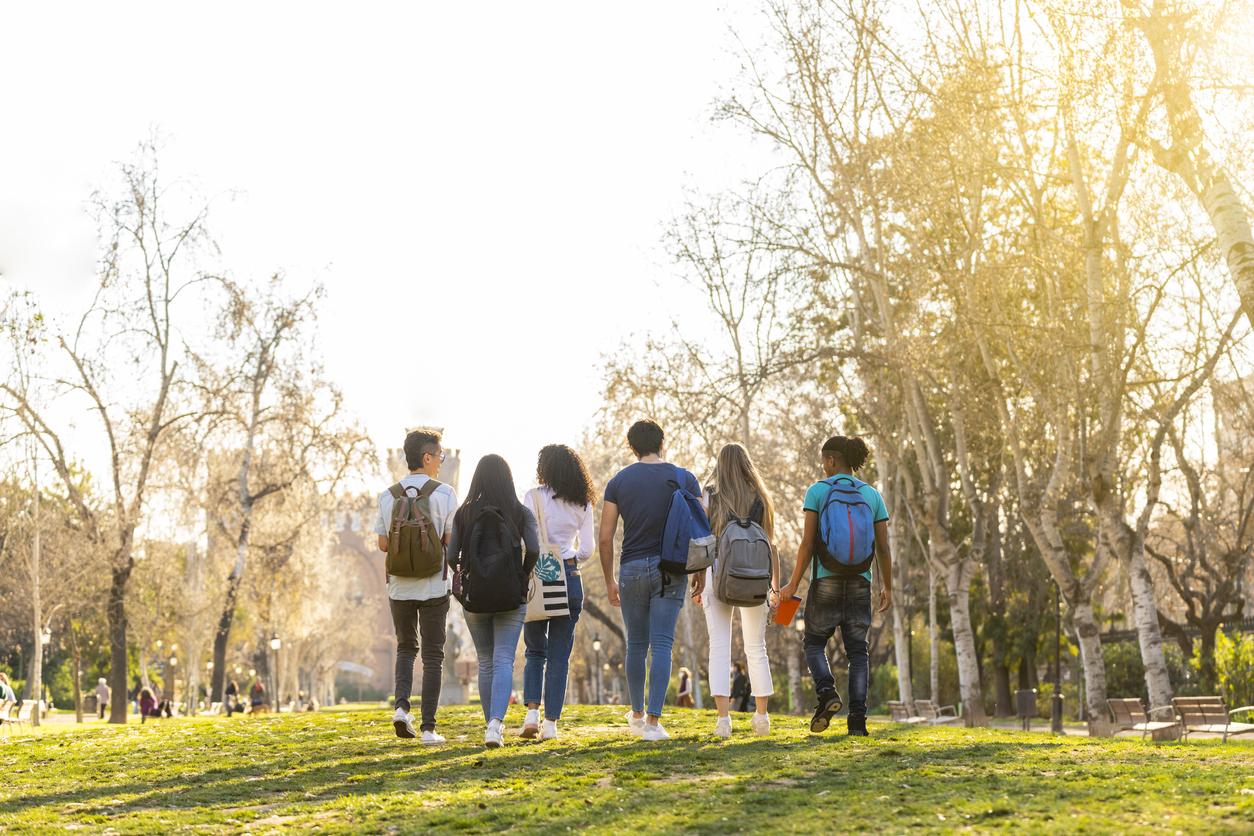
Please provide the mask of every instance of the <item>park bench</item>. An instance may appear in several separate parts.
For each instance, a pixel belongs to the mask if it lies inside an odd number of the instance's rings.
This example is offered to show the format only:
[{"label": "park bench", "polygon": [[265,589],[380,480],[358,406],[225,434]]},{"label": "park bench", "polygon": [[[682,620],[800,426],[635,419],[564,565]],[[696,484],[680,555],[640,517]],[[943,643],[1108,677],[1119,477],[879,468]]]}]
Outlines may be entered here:
[{"label": "park bench", "polygon": [[[1162,706],[1146,711],[1139,698],[1108,698],[1108,707],[1112,716],[1115,730],[1127,730],[1140,732],[1143,740],[1147,735],[1154,741],[1179,739],[1182,732],[1181,725],[1175,720],[1174,709],[1170,706]],[[1172,719],[1168,721],[1153,721],[1150,717],[1161,712],[1167,712]]]},{"label": "park bench", "polygon": [[939,706],[931,700],[915,700],[915,708],[918,716],[928,723],[935,725],[957,721],[959,717],[955,706],[951,705]]},{"label": "park bench", "polygon": [[887,703],[890,713],[890,717],[892,721],[902,723],[910,724],[927,723],[927,718],[915,715],[911,711],[908,702],[897,700],[891,700]]},{"label": "park bench", "polygon": [[1244,712],[1254,712],[1254,706],[1243,706],[1230,710],[1226,709],[1221,696],[1207,696],[1203,697],[1178,697],[1171,700],[1179,716],[1185,738],[1192,733],[1203,733],[1220,734],[1224,743],[1229,736],[1254,732],[1254,723],[1241,723],[1232,721],[1233,715]]}]

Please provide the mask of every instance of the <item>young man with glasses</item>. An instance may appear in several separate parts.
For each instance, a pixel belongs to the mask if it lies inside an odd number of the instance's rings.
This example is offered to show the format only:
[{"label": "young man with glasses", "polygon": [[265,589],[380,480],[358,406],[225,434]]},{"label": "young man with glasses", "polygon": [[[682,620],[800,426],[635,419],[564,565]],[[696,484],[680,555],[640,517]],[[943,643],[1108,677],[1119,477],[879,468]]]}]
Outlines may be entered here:
[{"label": "young man with glasses", "polygon": [[[444,570],[427,577],[399,577],[388,574],[387,586],[391,612],[397,637],[394,726],[397,736],[411,739],[420,736],[423,744],[437,744],[446,741],[435,729],[442,679],[447,617],[452,580]],[[403,447],[409,473],[398,484],[407,494],[413,488],[421,494],[429,481],[435,480],[446,455],[441,446],[441,433],[431,430],[408,432]],[[431,522],[442,544],[447,544],[458,501],[453,487],[437,482],[437,487],[427,491]],[[390,488],[379,495],[379,510],[375,526],[379,549],[387,553],[395,499]],[[422,657],[421,714],[420,732],[414,729],[410,702],[414,663],[420,648]]]}]

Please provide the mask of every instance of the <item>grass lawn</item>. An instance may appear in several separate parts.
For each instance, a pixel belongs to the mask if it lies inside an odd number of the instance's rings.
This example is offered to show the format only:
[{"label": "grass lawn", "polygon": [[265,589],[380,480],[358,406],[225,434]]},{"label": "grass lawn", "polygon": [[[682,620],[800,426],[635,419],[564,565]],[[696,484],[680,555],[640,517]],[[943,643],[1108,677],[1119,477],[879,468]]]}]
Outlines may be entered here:
[{"label": "grass lawn", "polygon": [[752,738],[744,721],[729,743],[712,738],[713,712],[673,711],[664,719],[674,738],[669,743],[645,744],[621,731],[621,709],[577,706],[568,709],[558,742],[524,744],[515,737],[522,709],[512,709],[506,747],[490,752],[482,748],[481,714],[469,707],[441,709],[440,721],[449,743],[432,750],[394,737],[387,712],[375,707],[253,718],[203,718],[52,732],[0,746],[0,833],[79,829],[123,832],[316,830],[337,832],[532,831],[656,832],[773,830],[812,832],[868,830],[1029,828],[1036,831],[1254,832],[1254,742],[1157,744],[1132,739],[1096,740],[980,729],[873,726],[871,739],[846,738],[841,717],[823,737],[810,736],[805,719],[777,716],[771,738]]}]

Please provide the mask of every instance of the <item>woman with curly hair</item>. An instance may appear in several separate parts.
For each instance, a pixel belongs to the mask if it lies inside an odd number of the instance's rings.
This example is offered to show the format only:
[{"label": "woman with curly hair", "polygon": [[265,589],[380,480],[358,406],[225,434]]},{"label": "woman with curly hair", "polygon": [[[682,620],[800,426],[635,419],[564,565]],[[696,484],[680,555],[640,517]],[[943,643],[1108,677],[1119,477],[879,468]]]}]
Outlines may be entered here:
[{"label": "woman with curly hair", "polygon": [[[574,631],[581,612],[584,597],[579,565],[594,552],[593,509],[595,491],[583,461],[575,451],[566,445],[555,444],[544,447],[539,453],[537,467],[538,486],[525,494],[524,505],[530,509],[542,511],[545,528],[540,534],[541,541],[551,543],[559,549],[566,576],[570,615],[529,622],[524,626],[525,659],[523,699],[528,709],[522,731],[523,738],[555,739],[564,702]],[[541,727],[539,712],[541,701],[544,706],[544,720]]]}]

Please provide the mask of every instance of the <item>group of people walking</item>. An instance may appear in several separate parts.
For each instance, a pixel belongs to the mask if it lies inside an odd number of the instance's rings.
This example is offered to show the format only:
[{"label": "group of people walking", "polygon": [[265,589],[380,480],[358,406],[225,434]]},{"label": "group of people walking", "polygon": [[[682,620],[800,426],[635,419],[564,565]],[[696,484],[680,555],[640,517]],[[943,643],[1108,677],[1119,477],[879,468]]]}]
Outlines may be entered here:
[{"label": "group of people walking", "polygon": [[[525,642],[522,738],[556,739],[565,696],[571,649],[583,604],[582,565],[597,551],[610,604],[621,610],[626,636],[626,674],[631,707],[624,717],[626,728],[647,742],[669,739],[660,719],[670,680],[675,628],[686,597],[703,608],[709,636],[709,687],[717,706],[716,736],[730,737],[732,698],[744,706],[745,674],[738,663],[735,687],[731,655],[733,614],[739,609],[754,734],[770,734],[769,700],[774,690],[766,644],[767,623],[783,602],[793,601],[804,576],[810,577],[805,607],[805,653],[818,696],[810,731],[823,732],[842,706],[825,650],[838,628],[849,660],[849,734],[865,735],[872,571],[880,574],[880,612],[889,607],[892,579],[886,507],[878,491],[853,476],[870,454],[862,439],[833,436],[822,447],[819,460],[825,476],[805,492],[803,536],[791,577],[784,584],[775,537],[776,507],[745,447],[728,443],[719,453],[712,478],[704,488],[690,471],[665,461],[665,435],[658,423],[642,419],[629,428],[626,439],[637,461],[617,473],[605,486],[599,531],[594,535],[595,489],[580,455],[565,445],[547,445],[539,453],[535,486],[519,501],[509,464],[495,453],[479,461],[463,502],[437,478],[445,455],[438,432],[409,432],[403,446],[409,474],[380,495],[376,531],[379,549],[387,554],[387,587],[397,640],[393,725],[397,735],[435,745],[445,740],[436,730],[449,597],[459,599],[478,655],[478,682],[488,748],[503,746],[519,638]],[[421,652],[423,668],[417,729],[410,701],[414,662]],[[690,678],[681,677],[681,698],[691,690]],[[622,536],[617,562],[614,549],[621,520]]]}]

